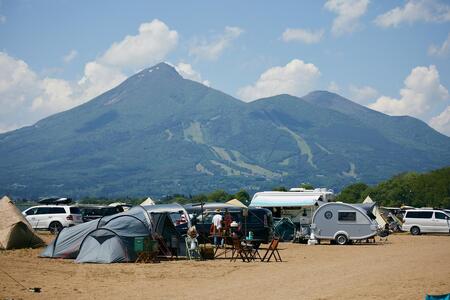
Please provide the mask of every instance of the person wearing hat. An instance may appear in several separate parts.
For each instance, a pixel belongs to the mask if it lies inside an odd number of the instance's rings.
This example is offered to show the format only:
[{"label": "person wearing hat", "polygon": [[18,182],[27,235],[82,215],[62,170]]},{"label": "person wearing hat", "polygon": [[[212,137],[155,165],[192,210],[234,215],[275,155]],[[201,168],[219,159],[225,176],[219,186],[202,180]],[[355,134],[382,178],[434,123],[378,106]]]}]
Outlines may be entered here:
[{"label": "person wearing hat", "polygon": [[222,218],[221,211],[218,207],[215,211],[216,214],[215,214],[212,219],[213,225],[214,246],[218,246],[221,240],[219,236],[221,235],[222,223]]}]

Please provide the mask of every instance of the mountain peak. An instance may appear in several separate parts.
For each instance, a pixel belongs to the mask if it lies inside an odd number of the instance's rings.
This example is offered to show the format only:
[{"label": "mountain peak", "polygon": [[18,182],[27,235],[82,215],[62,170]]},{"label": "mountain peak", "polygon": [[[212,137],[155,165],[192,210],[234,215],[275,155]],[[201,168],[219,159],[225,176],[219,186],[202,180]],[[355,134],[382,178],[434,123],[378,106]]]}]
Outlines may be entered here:
[{"label": "mountain peak", "polygon": [[169,77],[177,78],[181,78],[181,76],[176,70],[174,67],[165,62],[161,62],[151,67],[145,69],[136,74],[135,76],[141,77],[150,75],[165,78],[171,78]]}]

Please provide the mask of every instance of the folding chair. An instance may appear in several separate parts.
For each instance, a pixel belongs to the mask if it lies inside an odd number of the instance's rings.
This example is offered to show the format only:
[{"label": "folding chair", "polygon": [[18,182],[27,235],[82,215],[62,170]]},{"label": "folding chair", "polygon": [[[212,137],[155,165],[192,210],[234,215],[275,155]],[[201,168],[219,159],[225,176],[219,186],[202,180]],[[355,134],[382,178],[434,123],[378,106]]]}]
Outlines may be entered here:
[{"label": "folding chair", "polygon": [[[273,256],[278,263],[278,261],[282,262],[282,260],[278,250],[279,238],[273,238],[268,247],[265,254],[262,259],[261,261],[264,261],[269,262],[272,257]],[[267,257],[267,255],[270,253],[271,254]],[[266,256],[267,258],[267,260],[266,261]],[[278,258],[277,256],[278,254]]]},{"label": "folding chair", "polygon": [[[187,257],[189,260],[196,259],[201,259],[200,249],[197,241],[188,235],[186,235],[185,238],[186,251]],[[192,246],[195,245],[194,247]]]},{"label": "folding chair", "polygon": [[252,252],[251,254],[252,249],[247,246],[242,245],[240,240],[237,238],[233,238],[233,245],[232,256],[230,261],[236,261],[239,255],[243,262],[250,262],[252,258]]}]

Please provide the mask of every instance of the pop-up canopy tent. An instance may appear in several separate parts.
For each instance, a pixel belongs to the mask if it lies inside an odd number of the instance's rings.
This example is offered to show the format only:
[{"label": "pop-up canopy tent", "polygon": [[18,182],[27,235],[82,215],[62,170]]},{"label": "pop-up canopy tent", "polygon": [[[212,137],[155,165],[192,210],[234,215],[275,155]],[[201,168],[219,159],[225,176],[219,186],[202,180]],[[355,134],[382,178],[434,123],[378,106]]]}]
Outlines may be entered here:
[{"label": "pop-up canopy tent", "polygon": [[247,206],[237,199],[232,199],[228,201],[225,203],[232,205],[244,208],[247,208]]},{"label": "pop-up canopy tent", "polygon": [[36,234],[20,211],[9,198],[6,196],[0,199],[0,249],[13,249],[35,247],[41,246],[46,244]]},{"label": "pop-up canopy tent", "polygon": [[142,206],[149,205],[155,205],[155,203],[149,196],[147,199],[143,201],[140,205]]},{"label": "pop-up canopy tent", "polygon": [[[165,242],[173,248],[180,249],[179,244],[183,245],[182,240],[174,226],[167,208],[159,207],[159,205],[154,205],[150,206],[136,206],[125,212],[95,220],[72,227],[64,228],[55,239],[52,244],[47,247],[41,255],[41,257],[61,258],[76,258],[76,262],[81,263],[89,262],[96,263],[130,262],[136,260],[136,253],[134,249],[134,244],[135,238],[145,237],[150,238],[163,237]],[[182,206],[178,205],[178,210],[185,210]],[[178,241],[176,245],[171,241]],[[176,238],[172,237],[176,234]],[[179,255],[183,255],[180,251]]]}]

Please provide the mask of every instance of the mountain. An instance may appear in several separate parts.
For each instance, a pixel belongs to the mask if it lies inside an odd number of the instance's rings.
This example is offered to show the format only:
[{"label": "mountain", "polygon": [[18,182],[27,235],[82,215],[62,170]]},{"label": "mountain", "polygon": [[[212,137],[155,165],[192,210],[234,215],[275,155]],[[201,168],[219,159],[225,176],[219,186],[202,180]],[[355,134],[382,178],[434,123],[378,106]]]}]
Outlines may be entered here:
[{"label": "mountain", "polygon": [[47,195],[69,195],[75,198],[85,196],[161,196],[174,193],[194,194],[221,188],[231,192],[244,188],[252,192],[271,188],[278,185],[295,186],[303,182],[339,189],[351,182],[360,181],[375,183],[403,171],[423,171],[450,165],[450,138],[438,133],[419,120],[408,117],[391,117],[371,110],[332,93],[318,91],[301,98],[285,95],[280,95],[246,103],[196,82],[184,79],[169,65],[162,63],[137,73],[115,88],[78,107],[46,118],[33,125],[0,135],[0,167],[5,171],[0,174],[0,193],[29,198]]}]

